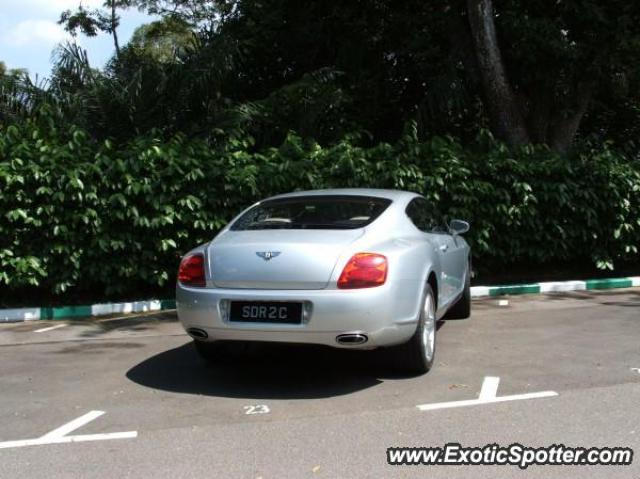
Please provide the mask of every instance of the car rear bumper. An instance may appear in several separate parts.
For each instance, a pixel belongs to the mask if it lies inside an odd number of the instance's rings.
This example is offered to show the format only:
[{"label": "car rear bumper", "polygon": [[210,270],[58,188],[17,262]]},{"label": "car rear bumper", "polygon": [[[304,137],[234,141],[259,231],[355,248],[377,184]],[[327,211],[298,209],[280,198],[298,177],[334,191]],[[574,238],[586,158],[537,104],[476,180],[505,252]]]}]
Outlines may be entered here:
[{"label": "car rear bumper", "polygon": [[[208,341],[225,340],[307,343],[356,349],[368,349],[406,342],[415,332],[419,307],[415,289],[406,284],[399,282],[386,284],[380,287],[354,290],[327,289],[323,290],[263,290],[204,288],[190,288],[177,284],[176,295],[178,316],[186,331],[195,328],[206,332]],[[304,303],[306,314],[302,324],[243,323],[228,321],[228,303],[233,300],[256,301],[291,301]],[[366,335],[367,342],[347,345],[338,343],[336,339],[339,335],[354,333]]]}]

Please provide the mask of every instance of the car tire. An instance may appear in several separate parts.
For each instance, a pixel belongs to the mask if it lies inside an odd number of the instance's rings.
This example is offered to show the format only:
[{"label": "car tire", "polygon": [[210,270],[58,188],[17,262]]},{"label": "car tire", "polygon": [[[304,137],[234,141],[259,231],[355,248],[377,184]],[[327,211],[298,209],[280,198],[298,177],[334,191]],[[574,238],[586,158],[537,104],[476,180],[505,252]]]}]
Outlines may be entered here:
[{"label": "car tire", "polygon": [[443,319],[447,320],[466,319],[470,317],[471,313],[471,297],[470,286],[471,264],[469,263],[463,291],[462,295],[454,305],[447,313]]},{"label": "car tire", "polygon": [[396,359],[398,368],[405,372],[418,375],[426,373],[430,370],[433,365],[435,356],[436,331],[437,327],[435,299],[433,292],[430,285],[426,285],[425,291],[417,327],[415,333],[408,342],[396,347]]}]

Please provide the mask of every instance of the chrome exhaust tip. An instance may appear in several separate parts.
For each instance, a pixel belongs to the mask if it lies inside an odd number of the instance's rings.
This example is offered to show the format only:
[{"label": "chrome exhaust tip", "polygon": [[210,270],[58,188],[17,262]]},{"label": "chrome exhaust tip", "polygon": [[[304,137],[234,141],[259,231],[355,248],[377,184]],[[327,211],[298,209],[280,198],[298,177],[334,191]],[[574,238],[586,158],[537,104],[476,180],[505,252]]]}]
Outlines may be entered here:
[{"label": "chrome exhaust tip", "polygon": [[348,333],[346,334],[341,334],[336,337],[336,342],[342,345],[358,345],[366,343],[368,341],[368,337],[364,334],[356,333]]},{"label": "chrome exhaust tip", "polygon": [[192,338],[197,339],[207,339],[209,334],[205,331],[201,329],[197,328],[190,328],[186,330],[188,331],[187,332]]}]

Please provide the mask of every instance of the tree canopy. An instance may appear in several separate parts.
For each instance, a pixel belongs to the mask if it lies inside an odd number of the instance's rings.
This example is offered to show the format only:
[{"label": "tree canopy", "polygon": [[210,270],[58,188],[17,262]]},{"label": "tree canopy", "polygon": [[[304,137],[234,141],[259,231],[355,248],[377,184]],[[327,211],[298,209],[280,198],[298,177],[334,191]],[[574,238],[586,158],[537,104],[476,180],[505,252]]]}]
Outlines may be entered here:
[{"label": "tree canopy", "polygon": [[[103,72],[91,68],[77,45],[61,48],[51,81],[37,94],[38,100],[60,108],[60,121],[86,121],[86,127],[97,137],[122,138],[152,129],[206,136],[216,129],[234,131],[239,128],[255,137],[259,144],[277,144],[290,129],[323,142],[335,142],[346,134],[357,133],[376,142],[396,139],[408,121],[416,121],[420,135],[448,134],[465,139],[486,128],[509,145],[545,144],[558,151],[568,150],[577,138],[596,137],[628,146],[638,128],[638,57],[640,53],[640,4],[623,0],[596,2],[589,0],[464,0],[391,2],[380,0],[298,2],[291,0],[106,0],[103,8],[90,11],[82,7],[61,13],[60,22],[71,32],[113,35],[115,56]],[[121,12],[127,8],[139,8],[161,18],[139,28],[126,46],[120,46],[117,34]]]}]

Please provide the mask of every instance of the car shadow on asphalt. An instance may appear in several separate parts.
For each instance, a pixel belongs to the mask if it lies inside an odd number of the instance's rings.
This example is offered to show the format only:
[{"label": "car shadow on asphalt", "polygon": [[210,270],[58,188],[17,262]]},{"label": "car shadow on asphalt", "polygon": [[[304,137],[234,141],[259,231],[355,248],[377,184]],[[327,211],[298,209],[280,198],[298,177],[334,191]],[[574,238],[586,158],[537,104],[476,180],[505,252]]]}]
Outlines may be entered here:
[{"label": "car shadow on asphalt", "polygon": [[[346,395],[381,384],[386,379],[399,379],[412,377],[400,372],[391,350],[353,351],[310,345],[276,344],[259,343],[250,345],[249,349],[238,352],[231,351],[214,364],[206,362],[198,356],[192,343],[188,342],[182,346],[159,353],[132,367],[126,374],[129,380],[146,387],[180,393],[230,398],[278,399],[311,399]],[[438,330],[445,322],[440,322]]]}]

